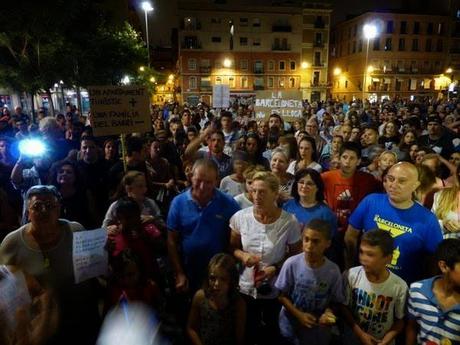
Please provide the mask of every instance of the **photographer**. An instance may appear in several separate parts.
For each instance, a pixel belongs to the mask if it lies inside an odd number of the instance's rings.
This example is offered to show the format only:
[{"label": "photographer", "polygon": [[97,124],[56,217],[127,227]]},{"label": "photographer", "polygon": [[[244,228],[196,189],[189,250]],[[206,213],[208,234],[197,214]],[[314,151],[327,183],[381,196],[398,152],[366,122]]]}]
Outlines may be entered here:
[{"label": "photographer", "polygon": [[300,235],[300,226],[294,215],[286,212],[277,206],[276,202],[279,191],[279,179],[271,172],[259,172],[254,175],[252,184],[253,206],[239,211],[230,219],[231,235],[231,246],[234,255],[245,267],[240,276],[239,284],[240,290],[247,303],[247,324],[248,344],[263,343],[276,343],[279,336],[278,325],[278,316],[281,307],[277,300],[277,293],[273,286],[282,264],[287,257],[299,253],[301,248]]}]

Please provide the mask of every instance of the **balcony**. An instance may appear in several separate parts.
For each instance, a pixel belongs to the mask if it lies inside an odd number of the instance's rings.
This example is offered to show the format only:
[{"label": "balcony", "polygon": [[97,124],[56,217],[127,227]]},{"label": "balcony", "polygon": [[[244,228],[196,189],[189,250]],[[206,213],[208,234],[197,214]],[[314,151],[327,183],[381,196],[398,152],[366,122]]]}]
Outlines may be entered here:
[{"label": "balcony", "polygon": [[210,91],[212,90],[212,86],[208,84],[201,84],[200,86],[200,90],[203,91]]},{"label": "balcony", "polygon": [[262,74],[264,73],[264,69],[262,68],[254,68],[253,72],[255,73],[253,74]]},{"label": "balcony", "polygon": [[289,25],[273,25],[272,28],[272,32],[292,32],[292,27]]},{"label": "balcony", "polygon": [[211,71],[211,67],[209,66],[200,66],[199,71],[200,69],[200,73],[205,73],[209,74]]},{"label": "balcony", "polygon": [[254,83],[253,88],[253,90],[263,90],[266,88],[262,85],[255,85]]},{"label": "balcony", "polygon": [[273,44],[272,47],[272,51],[290,51],[291,49],[291,45],[279,45]]},{"label": "balcony", "polygon": [[192,49],[190,50],[197,49],[202,49],[202,47],[201,43],[197,42],[182,42],[181,44],[181,48],[184,49]]},{"label": "balcony", "polygon": [[313,67],[324,67],[325,64],[318,61],[316,61],[313,63]]},{"label": "balcony", "polygon": [[319,42],[314,42],[313,45],[314,47],[319,48],[324,48],[325,45],[324,42],[318,41]]}]

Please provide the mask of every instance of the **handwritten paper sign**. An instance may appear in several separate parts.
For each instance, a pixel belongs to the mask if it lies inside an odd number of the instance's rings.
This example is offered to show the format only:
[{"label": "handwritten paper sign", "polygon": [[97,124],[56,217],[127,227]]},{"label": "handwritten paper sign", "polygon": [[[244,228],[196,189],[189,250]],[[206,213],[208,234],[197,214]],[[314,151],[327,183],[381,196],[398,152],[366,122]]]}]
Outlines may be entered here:
[{"label": "handwritten paper sign", "polygon": [[91,111],[91,123],[93,130],[95,136],[116,135],[137,132],[146,132],[151,130],[150,104],[148,91],[143,87],[135,86],[90,86],[88,88]]},{"label": "handwritten paper sign", "polygon": [[230,92],[229,85],[214,85],[213,88],[213,107],[216,108],[227,108],[231,105],[229,105],[230,97]]},{"label": "handwritten paper sign", "polygon": [[281,116],[286,121],[293,121],[302,117],[303,109],[301,91],[257,91],[254,110],[257,119],[269,118],[271,114],[275,113]]},{"label": "handwritten paper sign", "polygon": [[107,274],[108,264],[108,256],[105,247],[107,239],[107,234],[106,229],[96,229],[96,230],[73,232],[73,262],[75,283],[79,283],[88,279]]}]

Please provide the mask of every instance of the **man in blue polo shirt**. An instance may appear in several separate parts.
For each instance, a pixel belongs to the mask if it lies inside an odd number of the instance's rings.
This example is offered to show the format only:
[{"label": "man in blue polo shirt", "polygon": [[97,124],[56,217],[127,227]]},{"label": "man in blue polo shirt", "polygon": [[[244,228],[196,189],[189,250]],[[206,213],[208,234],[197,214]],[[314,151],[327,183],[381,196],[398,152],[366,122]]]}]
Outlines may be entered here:
[{"label": "man in blue polo shirt", "polygon": [[167,220],[168,230],[168,249],[171,261],[176,274],[176,288],[179,293],[188,290],[192,292],[200,288],[202,280],[205,276],[209,260],[216,254],[227,250],[230,234],[228,222],[232,215],[240,209],[236,201],[228,195],[219,191],[216,187],[218,179],[218,168],[214,161],[207,159],[201,159],[196,161],[193,167],[192,188],[173,198]]},{"label": "man in blue polo shirt", "polygon": [[390,232],[395,242],[395,248],[392,261],[389,267],[393,272],[402,278],[409,284],[422,277],[426,270],[422,261],[429,255],[434,253],[438,244],[442,241],[442,233],[435,215],[418,203],[414,202],[412,198],[413,193],[419,185],[417,169],[412,163],[400,162],[391,167],[383,182],[387,194],[371,194],[362,200],[349,219],[349,225],[345,237],[347,260],[347,266],[351,267],[357,252],[357,246],[360,230],[365,232],[377,228]]}]

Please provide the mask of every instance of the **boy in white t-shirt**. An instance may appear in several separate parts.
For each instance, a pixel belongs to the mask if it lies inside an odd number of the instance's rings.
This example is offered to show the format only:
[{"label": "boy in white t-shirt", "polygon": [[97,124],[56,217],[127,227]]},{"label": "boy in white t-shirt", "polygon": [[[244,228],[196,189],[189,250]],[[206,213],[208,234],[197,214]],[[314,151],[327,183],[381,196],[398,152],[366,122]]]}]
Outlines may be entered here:
[{"label": "boy in white t-shirt", "polygon": [[343,308],[344,317],[349,327],[345,329],[344,344],[377,344],[381,345],[394,344],[397,336],[404,328],[405,307],[407,298],[408,286],[402,279],[387,269],[387,265],[391,263],[394,246],[393,238],[389,232],[382,230],[373,230],[362,235],[359,257],[361,266],[354,267],[344,273],[344,280],[346,304]]}]

